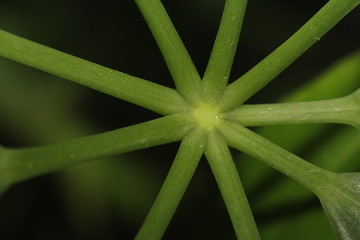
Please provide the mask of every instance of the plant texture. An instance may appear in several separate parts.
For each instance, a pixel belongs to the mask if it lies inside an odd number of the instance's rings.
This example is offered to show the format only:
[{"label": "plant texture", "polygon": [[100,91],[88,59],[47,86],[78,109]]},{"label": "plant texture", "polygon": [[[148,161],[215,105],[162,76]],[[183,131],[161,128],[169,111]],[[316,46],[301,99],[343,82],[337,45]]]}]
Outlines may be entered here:
[{"label": "plant texture", "polygon": [[230,84],[228,82],[246,8],[247,0],[227,0],[224,9],[219,29],[207,67],[201,78],[191,59],[160,0],[135,0],[159,47],[172,76],[176,89],[172,89],[161,85],[98,65],[33,42],[4,31],[0,30],[0,55],[4,57],[33,67],[151,110],[164,116],[153,120],[107,132],[74,139],[55,144],[35,147],[17,148],[0,147],[0,191],[4,192],[10,185],[41,175],[59,170],[74,164],[173,142],[181,141],[180,147],[169,172],[155,201],[135,238],[140,239],[160,239],[166,230],[202,156],[205,155],[217,182],[238,239],[261,239],[229,147],[233,148],[262,161],[304,186],[318,197],[337,237],[341,239],[360,239],[360,173],[336,173],[325,169],[302,159],[256,133],[247,127],[281,124],[329,123],[348,124],[360,129],[360,90],[353,89],[353,93],[347,96],[327,100],[265,104],[243,104],[251,97],[270,82],[323,36],[328,31],[360,3],[360,0],[331,0],[291,37],[262,61],[245,74]]}]

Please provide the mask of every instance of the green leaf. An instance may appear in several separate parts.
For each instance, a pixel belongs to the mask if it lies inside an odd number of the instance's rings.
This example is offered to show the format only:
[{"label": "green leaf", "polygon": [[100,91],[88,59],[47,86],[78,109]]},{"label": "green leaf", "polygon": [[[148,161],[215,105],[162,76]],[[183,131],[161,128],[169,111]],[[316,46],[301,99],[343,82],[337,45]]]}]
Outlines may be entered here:
[{"label": "green leaf", "polygon": [[356,240],[360,239],[360,173],[342,173],[334,175],[336,176],[333,181],[329,183],[328,187],[320,190],[317,197],[319,197],[325,212],[338,238],[345,240]]}]

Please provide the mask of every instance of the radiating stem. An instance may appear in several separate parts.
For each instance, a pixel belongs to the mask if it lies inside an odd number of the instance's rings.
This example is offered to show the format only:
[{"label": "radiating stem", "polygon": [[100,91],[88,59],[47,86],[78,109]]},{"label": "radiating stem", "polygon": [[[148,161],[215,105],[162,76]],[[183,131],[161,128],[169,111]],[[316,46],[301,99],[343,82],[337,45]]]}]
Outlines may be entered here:
[{"label": "radiating stem", "polygon": [[304,102],[292,103],[268,104],[247,105],[243,105],[234,110],[224,114],[224,118],[230,120],[235,121],[245,126],[258,126],[280,124],[292,124],[315,123],[337,123],[350,124],[360,129],[360,90],[357,90],[356,92],[346,97],[328,100]]},{"label": "radiating stem", "polygon": [[[320,145],[320,148],[308,156],[308,161],[319,166],[324,166],[327,170],[335,172],[346,172],[359,167],[360,143],[360,131],[355,131],[351,128],[344,128],[329,139],[324,141],[324,143]],[[300,202],[304,202],[310,198],[312,194],[301,186],[293,181],[289,181],[284,179],[284,180],[271,185],[272,187],[266,191],[262,191],[258,197],[253,203],[257,210],[260,211],[267,209],[275,209],[295,201]]]},{"label": "radiating stem", "polygon": [[224,111],[233,109],[239,106],[278,75],[315,43],[319,41],[321,37],[335,25],[354,8],[359,5],[360,0],[330,0],[327,4],[290,38],[267,57],[244,75],[227,87],[219,103],[219,107]]},{"label": "radiating stem", "polygon": [[247,0],[226,0],[225,6],[220,25],[214,45],[204,76],[203,80],[204,94],[205,98],[209,103],[213,103],[219,100],[227,84],[232,66],[242,25],[247,3]]},{"label": "radiating stem", "polygon": [[208,141],[205,153],[215,177],[228,210],[232,223],[236,233],[237,239],[249,239],[247,240],[261,239],[258,231],[248,202],[234,163],[229,150],[225,141],[221,135],[215,131],[211,131],[209,134]]},{"label": "radiating stem", "polygon": [[176,87],[179,92],[188,102],[192,103],[199,102],[200,98],[200,90],[201,82],[200,77],[181,39],[171,21],[160,0],[135,0],[147,23],[160,49],[168,67],[175,83]]},{"label": "radiating stem", "polygon": [[165,181],[156,200],[135,239],[140,240],[156,240],[161,239],[168,225],[171,220],[180,201],[193,175],[205,148],[206,138],[205,139],[206,134],[202,129],[198,128],[193,131],[182,141],[181,145]]},{"label": "radiating stem", "polygon": [[[110,95],[146,108],[165,115],[187,110],[187,103],[181,98],[175,90],[117,71],[102,66],[39,44],[0,30],[0,56],[8,58],[21,63],[44,71]],[[167,101],[162,100],[167,98]]]},{"label": "radiating stem", "polygon": [[258,135],[255,133],[236,123],[232,122],[223,121],[221,125],[219,125],[219,129],[224,136],[228,144],[233,147],[255,158],[263,161],[269,165],[303,185],[315,193],[317,193],[318,189],[328,184],[329,178],[329,172],[318,167],[306,161]]},{"label": "radiating stem", "polygon": [[12,149],[1,149],[3,154],[0,157],[0,181],[6,184],[11,184],[33,177],[59,170],[70,165],[95,159],[132,151],[181,140],[188,131],[192,124],[192,120],[187,114],[176,114],[124,128],[94,135],[79,138],[70,140],[60,143],[46,146]]}]

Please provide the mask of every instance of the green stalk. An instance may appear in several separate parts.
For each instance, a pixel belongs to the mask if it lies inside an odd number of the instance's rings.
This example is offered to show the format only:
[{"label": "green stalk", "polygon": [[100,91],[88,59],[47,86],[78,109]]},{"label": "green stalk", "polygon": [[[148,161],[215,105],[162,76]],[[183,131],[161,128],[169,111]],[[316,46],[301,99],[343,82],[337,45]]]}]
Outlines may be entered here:
[{"label": "green stalk", "polygon": [[[187,107],[186,103],[175,90],[160,85],[116,71],[82,59],[22,38],[4,31],[0,30],[0,56],[2,56],[18,62],[44,71],[110,95],[138,105],[164,115],[186,111]],[[167,101],[162,100],[167,98]]]},{"label": "green stalk", "polygon": [[219,103],[219,106],[224,112],[235,108],[239,106],[252,96],[259,90],[272,80],[299,57],[314,44],[335,25],[354,8],[359,5],[360,0],[330,0],[327,4],[290,38],[262,61],[241,77],[227,87]]},{"label": "green stalk", "polygon": [[236,50],[246,8],[247,0],[226,0],[221,22],[209,61],[203,78],[204,98],[210,103],[214,103],[219,100],[227,84],[232,66]]},{"label": "green stalk", "polygon": [[290,177],[306,187],[310,190],[315,193],[322,187],[327,185],[331,179],[329,179],[330,174],[329,172],[314,165],[289,152],[282,148],[240,125],[233,122],[224,121],[219,125],[219,129],[224,136],[228,144],[233,147],[257,159],[261,160],[277,170]]},{"label": "green stalk", "polygon": [[181,140],[188,131],[192,123],[192,118],[185,114],[175,114],[169,116],[127,127],[103,133],[70,140],[60,143],[46,146],[12,149],[0,149],[2,152],[0,162],[0,181],[4,185],[12,184],[33,177],[52,172],[74,164],[122,153]]},{"label": "green stalk", "polygon": [[[359,169],[360,141],[360,131],[355,131],[351,128],[344,128],[333,136],[320,145],[318,150],[308,156],[308,161],[318,166],[321,166],[332,172],[347,172],[352,171],[355,169]],[[313,195],[301,186],[293,181],[281,181],[274,184],[273,183],[271,188],[261,193],[252,204],[258,211],[263,212],[272,209],[278,209],[284,205],[288,205],[292,202],[305,202]]]},{"label": "green stalk", "polygon": [[166,179],[157,198],[136,237],[137,240],[156,240],[161,239],[168,225],[171,220],[180,201],[193,175],[205,148],[206,139],[204,130],[201,127],[191,132],[188,136],[184,138]]},{"label": "green stalk", "polygon": [[215,177],[228,210],[232,223],[236,233],[237,239],[247,239],[249,240],[260,239],[260,236],[248,202],[234,163],[227,145],[222,136],[215,131],[210,131],[207,145],[205,153]]},{"label": "green stalk", "polygon": [[349,124],[360,129],[360,89],[348,96],[336,99],[316,101],[291,103],[269,104],[243,105],[232,111],[224,114],[224,118],[230,120],[235,121],[245,126],[259,126],[281,124],[293,124],[316,123],[338,123]]},{"label": "green stalk", "polygon": [[164,58],[175,83],[177,89],[181,96],[185,98],[188,102],[193,104],[199,102],[200,98],[201,79],[181,39],[171,21],[160,0],[135,0],[147,23],[161,51]]}]

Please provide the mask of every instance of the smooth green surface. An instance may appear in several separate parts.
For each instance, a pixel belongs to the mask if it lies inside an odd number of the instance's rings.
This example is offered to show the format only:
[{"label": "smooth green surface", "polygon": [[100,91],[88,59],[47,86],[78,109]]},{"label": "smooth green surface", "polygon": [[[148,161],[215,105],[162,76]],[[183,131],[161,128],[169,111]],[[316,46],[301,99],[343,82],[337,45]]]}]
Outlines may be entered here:
[{"label": "smooth green surface", "polygon": [[224,121],[219,127],[220,132],[222,133],[229,145],[255,158],[263,161],[272,167],[295,180],[314,192],[329,181],[327,177],[328,173],[327,171],[317,167],[267,140],[242,126],[231,122]]},{"label": "smooth green surface", "polygon": [[282,124],[295,124],[318,123],[330,123],[328,122],[336,123],[349,124],[360,129],[360,89],[346,97],[328,100],[305,102],[290,103],[270,104],[244,105],[230,112],[224,113],[224,118],[237,122],[244,126],[260,126]]},{"label": "smooth green surface", "polygon": [[177,89],[180,95],[191,104],[198,103],[202,97],[200,92],[201,84],[201,79],[184,45],[163,6],[160,0],[135,0],[146,21],[162,53],[175,83]]},{"label": "smooth green surface", "polygon": [[211,167],[219,187],[227,208],[238,239],[247,239],[251,240],[260,239],[260,236],[248,202],[237,171],[228,147],[222,136],[217,131],[210,131],[205,154]]},{"label": "smooth green surface", "polygon": [[202,81],[205,100],[209,103],[216,103],[220,98],[227,85],[232,65],[236,50],[246,8],[247,0],[227,0],[225,4],[224,11],[217,35],[209,61]]},{"label": "smooth green surface", "polygon": [[[5,57],[66,79],[80,84],[121,99],[138,105],[162,114],[170,114],[176,112],[187,110],[187,105],[177,92],[172,89],[108,68],[99,65],[42,45],[17,36],[7,32],[0,30],[0,56]],[[167,98],[170,101],[162,101]]]},{"label": "smooth green surface", "polygon": [[52,172],[73,164],[113,155],[177,141],[183,138],[189,130],[192,120],[188,115],[180,114],[176,114],[139,124],[107,132],[66,141],[61,143],[45,146],[15,149],[2,149],[4,156],[0,159],[1,167],[1,180],[7,184],[12,184],[36,176]]},{"label": "smooth green surface", "polygon": [[172,166],[155,202],[154,203],[143,225],[137,235],[135,239],[141,240],[156,239],[160,239],[164,233],[192,177],[204,151],[206,142],[205,133],[204,129],[198,128],[193,131],[183,140]]}]

